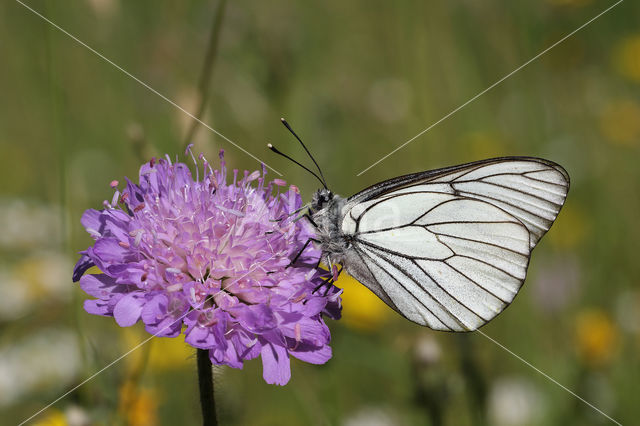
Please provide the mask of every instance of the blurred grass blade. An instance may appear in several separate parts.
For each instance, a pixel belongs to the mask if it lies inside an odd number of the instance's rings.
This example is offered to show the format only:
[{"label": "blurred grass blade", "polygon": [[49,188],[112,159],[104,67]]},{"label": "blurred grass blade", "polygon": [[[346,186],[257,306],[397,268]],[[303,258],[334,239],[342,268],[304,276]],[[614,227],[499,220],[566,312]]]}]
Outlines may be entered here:
[{"label": "blurred grass blade", "polygon": [[198,87],[199,95],[199,104],[195,116],[197,119],[192,120],[182,146],[186,147],[194,138],[199,126],[199,119],[201,120],[207,105],[210,94],[210,89],[214,66],[216,61],[222,24],[226,7],[226,0],[220,0],[214,14],[208,46]]}]

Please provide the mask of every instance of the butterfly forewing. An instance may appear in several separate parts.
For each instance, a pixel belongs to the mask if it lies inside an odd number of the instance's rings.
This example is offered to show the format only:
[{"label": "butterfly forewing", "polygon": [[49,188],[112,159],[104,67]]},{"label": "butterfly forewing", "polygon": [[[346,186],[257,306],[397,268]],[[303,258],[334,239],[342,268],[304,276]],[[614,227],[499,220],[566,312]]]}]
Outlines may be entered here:
[{"label": "butterfly forewing", "polygon": [[531,251],[553,222],[564,202],[569,186],[568,174],[558,165],[542,159],[523,157],[495,159],[400,177],[373,186],[351,197],[343,209],[341,229],[353,244],[345,263],[348,271],[391,306],[410,320],[437,330],[458,331],[475,330],[500,313],[513,299],[524,282]]}]

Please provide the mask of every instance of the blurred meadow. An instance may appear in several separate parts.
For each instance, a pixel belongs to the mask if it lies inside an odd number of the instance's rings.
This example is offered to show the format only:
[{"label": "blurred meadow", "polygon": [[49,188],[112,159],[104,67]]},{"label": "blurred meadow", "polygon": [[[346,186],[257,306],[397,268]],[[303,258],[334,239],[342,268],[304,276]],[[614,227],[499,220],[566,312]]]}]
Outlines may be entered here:
[{"label": "blurred meadow", "polygon": [[[346,196],[392,176],[502,155],[534,155],[561,163],[572,177],[570,195],[554,226],[534,252],[527,281],[510,308],[481,330],[624,425],[636,422],[639,414],[640,264],[637,259],[640,237],[640,4],[627,0],[361,176],[355,175],[614,3],[601,0],[487,1],[333,0],[309,2],[247,0],[225,4],[202,120],[283,174],[284,179],[300,187],[306,202],[318,185],[310,175],[265,149],[267,141],[306,163],[304,153],[278,120],[284,115],[316,156],[333,191]],[[99,207],[114,194],[108,182],[137,177],[138,167],[153,155],[182,155],[192,119],[13,0],[0,3],[0,254],[0,409],[3,425],[21,422],[147,338],[142,326],[120,329],[112,319],[88,315],[81,306],[86,296],[70,278],[76,254],[92,242],[78,220],[85,209]],[[404,320],[353,280],[343,276],[337,284],[344,288],[343,319],[331,322],[333,358],[322,367],[292,361],[292,380],[283,388],[263,383],[260,360],[249,361],[243,370],[216,368],[217,405],[221,425],[597,425],[613,423],[478,333],[459,335],[431,331]],[[186,110],[195,114],[204,92],[199,88],[218,1],[28,0],[30,6]],[[30,421],[34,425],[152,425],[200,423],[194,351],[179,338],[151,340]],[[213,159],[222,147],[231,168],[256,170],[259,163],[200,125],[192,138],[196,150]]]}]

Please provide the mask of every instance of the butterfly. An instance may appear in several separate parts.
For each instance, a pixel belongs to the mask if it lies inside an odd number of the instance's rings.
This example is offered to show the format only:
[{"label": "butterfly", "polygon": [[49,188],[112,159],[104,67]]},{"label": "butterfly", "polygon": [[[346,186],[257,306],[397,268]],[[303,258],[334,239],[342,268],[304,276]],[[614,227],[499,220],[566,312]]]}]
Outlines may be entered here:
[{"label": "butterfly", "polygon": [[[533,157],[501,157],[401,176],[375,184],[345,199],[329,190],[319,167],[320,176],[269,145],[273,151],[288,158],[316,176],[324,185],[313,196],[307,217],[315,230],[316,236],[313,240],[322,251],[323,258],[329,265],[339,264],[353,277],[369,289],[389,306],[410,321],[435,330],[463,332],[476,330],[501,313],[514,299],[524,282],[532,251],[553,223],[564,203],[569,189],[570,179],[564,168],[552,161]],[[284,124],[297,138],[317,166],[308,149],[283,119]]]}]

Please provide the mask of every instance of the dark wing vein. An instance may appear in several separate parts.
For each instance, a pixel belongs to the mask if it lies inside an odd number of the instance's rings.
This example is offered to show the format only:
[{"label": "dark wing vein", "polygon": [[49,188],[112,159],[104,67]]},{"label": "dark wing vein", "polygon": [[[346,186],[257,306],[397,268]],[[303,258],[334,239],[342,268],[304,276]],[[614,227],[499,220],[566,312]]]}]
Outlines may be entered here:
[{"label": "dark wing vein", "polygon": [[[529,196],[554,205],[561,207],[563,205],[546,198],[541,197],[530,192],[526,192],[514,187],[509,186],[500,184],[493,182],[487,181],[483,178],[478,180],[472,181],[471,180],[467,181],[458,181],[452,184],[453,185],[461,183],[481,183],[494,186],[500,188],[508,189],[512,191],[520,193],[524,195]],[[541,207],[535,204],[522,200],[524,202],[533,206]],[[556,211],[554,210],[548,210],[551,211]]]},{"label": "dark wing vein", "polygon": [[[470,312],[480,319],[486,322],[490,320],[483,317],[478,313],[469,307],[448,291],[435,279],[423,268],[413,259],[411,259],[412,264],[416,266],[437,286],[445,293],[468,311]],[[444,309],[444,306],[438,301],[438,302]],[[423,290],[423,287],[419,284]],[[480,288],[484,290],[481,286]],[[438,300],[437,299],[433,299],[437,301]]]},{"label": "dark wing vein", "polygon": [[[432,315],[440,321],[444,325],[451,329],[447,324],[447,321],[443,320],[440,316],[436,314],[418,297],[411,291],[401,282],[395,277],[384,269],[382,265],[375,259],[367,253],[354,246],[360,257],[365,256],[373,262],[377,266],[388,276],[400,286],[404,289],[407,294],[409,294]],[[428,296],[441,306],[444,311],[456,322],[463,327],[466,328],[457,318],[454,314],[453,314],[445,307],[435,298],[429,292],[425,290]],[[417,283],[421,288],[423,287]]]},{"label": "dark wing vein", "polygon": [[[546,221],[549,220],[529,211],[501,199],[496,198],[485,195],[481,195],[482,198],[486,198],[506,205],[514,209],[537,217]],[[533,226],[540,229],[545,232],[548,230],[548,227],[534,222],[527,218],[520,215],[516,216],[516,212],[507,212],[509,213],[521,221],[525,221]],[[468,194],[468,198],[477,199],[476,197],[479,197],[479,195],[465,191],[458,191],[462,194]],[[496,207],[500,207],[498,204]]]},{"label": "dark wing vein", "polygon": [[446,259],[444,262],[445,263],[452,269],[479,287],[484,291],[490,294],[497,299],[506,304],[509,304],[510,302],[503,299],[479,283],[474,279],[471,278],[467,275],[454,266],[450,264]]},{"label": "dark wing vein", "polygon": [[[406,257],[406,256],[398,252],[385,247],[383,247],[365,240],[359,239],[355,239],[354,242],[365,245],[396,256],[402,257]],[[435,261],[441,261],[441,259],[435,258],[430,258],[424,257],[416,256],[412,258],[417,259]],[[452,249],[452,253],[456,254]],[[442,244],[445,245],[447,244]]]}]

